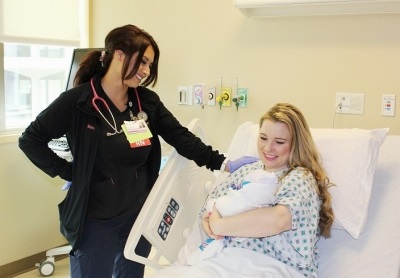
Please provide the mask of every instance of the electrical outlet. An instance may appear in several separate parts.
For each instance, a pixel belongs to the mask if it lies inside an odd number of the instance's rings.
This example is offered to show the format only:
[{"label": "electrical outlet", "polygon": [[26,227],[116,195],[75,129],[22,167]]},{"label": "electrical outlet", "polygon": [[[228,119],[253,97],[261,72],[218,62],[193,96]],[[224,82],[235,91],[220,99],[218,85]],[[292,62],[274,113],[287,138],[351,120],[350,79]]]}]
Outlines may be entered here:
[{"label": "electrical outlet", "polygon": [[396,101],[395,95],[383,95],[382,98],[382,115],[385,116],[389,116],[394,117],[395,115],[395,99]]},{"label": "electrical outlet", "polygon": [[364,112],[364,94],[344,93],[336,93],[336,113],[345,114],[357,114],[362,115]]}]

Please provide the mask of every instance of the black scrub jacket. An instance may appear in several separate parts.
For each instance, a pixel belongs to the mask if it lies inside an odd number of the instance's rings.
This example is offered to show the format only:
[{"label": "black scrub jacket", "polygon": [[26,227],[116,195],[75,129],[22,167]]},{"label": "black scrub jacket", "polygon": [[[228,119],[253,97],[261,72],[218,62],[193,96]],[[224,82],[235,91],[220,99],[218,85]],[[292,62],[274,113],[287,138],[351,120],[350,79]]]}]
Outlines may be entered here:
[{"label": "black scrub jacket", "polygon": [[[60,96],[45,109],[37,117],[26,129],[19,138],[19,147],[36,166],[52,177],[58,176],[67,181],[72,181],[72,185],[68,191],[64,200],[59,204],[60,228],[61,232],[76,251],[80,244],[84,220],[88,203],[90,179],[102,129],[99,127],[101,120],[99,113],[94,109],[91,102],[93,96],[90,81],[60,94]],[[168,109],[164,106],[157,94],[147,88],[139,86],[137,90],[139,94],[142,108],[148,115],[149,127],[153,135],[153,146],[147,162],[147,168],[151,186],[156,181],[161,161],[161,148],[158,135],[177,150],[179,154],[194,161],[200,166],[205,166],[212,170],[219,170],[225,158],[222,154],[206,145],[185,127],[181,125]],[[73,162],[68,162],[54,153],[47,145],[51,139],[58,138],[64,135],[67,137],[73,157]],[[100,77],[95,77],[95,88],[100,86]],[[135,100],[134,90],[129,88],[130,97]]]}]

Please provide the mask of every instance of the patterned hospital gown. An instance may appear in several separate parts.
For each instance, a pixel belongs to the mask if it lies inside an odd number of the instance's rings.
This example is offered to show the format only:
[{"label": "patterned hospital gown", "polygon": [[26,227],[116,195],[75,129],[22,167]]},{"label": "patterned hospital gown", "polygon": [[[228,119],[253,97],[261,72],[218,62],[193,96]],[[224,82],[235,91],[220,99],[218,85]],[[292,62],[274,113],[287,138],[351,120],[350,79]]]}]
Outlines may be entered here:
[{"label": "patterned hospital gown", "polygon": [[[241,242],[229,239],[225,239],[225,247],[236,247],[249,249],[272,257],[294,268],[306,277],[317,277],[317,270],[318,266],[317,257],[318,252],[316,243],[319,238],[319,232],[318,227],[320,203],[318,196],[313,186],[316,182],[314,176],[309,172],[298,168],[293,170],[281,180],[276,196],[276,201],[273,205],[281,204],[287,206],[291,210],[292,218],[292,229],[277,235],[261,238],[249,238]],[[259,161],[255,163],[246,165],[242,167],[229,176],[224,182],[211,191],[209,198],[216,198],[226,195],[229,191],[232,184],[239,184],[249,172],[263,167],[262,161]],[[277,173],[278,178],[283,176],[288,170],[284,170]]]}]

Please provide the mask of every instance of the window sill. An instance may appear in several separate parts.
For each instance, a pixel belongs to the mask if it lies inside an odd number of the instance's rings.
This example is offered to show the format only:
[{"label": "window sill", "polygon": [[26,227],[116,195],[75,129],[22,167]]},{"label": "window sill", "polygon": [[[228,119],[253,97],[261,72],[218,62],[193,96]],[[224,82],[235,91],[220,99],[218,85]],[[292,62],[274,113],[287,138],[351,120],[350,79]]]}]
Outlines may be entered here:
[{"label": "window sill", "polygon": [[21,135],[21,133],[15,132],[8,134],[1,134],[0,132],[0,144],[13,143],[19,142],[18,141],[18,139]]}]

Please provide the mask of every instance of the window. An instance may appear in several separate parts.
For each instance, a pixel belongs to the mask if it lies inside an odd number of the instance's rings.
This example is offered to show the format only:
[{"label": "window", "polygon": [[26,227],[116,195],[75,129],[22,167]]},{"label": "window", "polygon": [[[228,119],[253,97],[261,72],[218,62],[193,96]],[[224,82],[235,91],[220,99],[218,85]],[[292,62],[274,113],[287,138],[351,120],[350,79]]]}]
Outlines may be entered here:
[{"label": "window", "polygon": [[63,47],[39,45],[28,45],[4,43],[4,77],[5,99],[5,129],[12,129],[25,127],[49,104],[62,92],[65,90],[67,77],[71,61],[73,47]]},{"label": "window", "polygon": [[0,134],[8,134],[17,129],[23,129],[66,88],[67,77],[71,61],[73,49],[80,47],[87,47],[88,39],[88,23],[87,19],[89,0],[6,0],[1,0],[0,6]]}]

